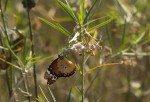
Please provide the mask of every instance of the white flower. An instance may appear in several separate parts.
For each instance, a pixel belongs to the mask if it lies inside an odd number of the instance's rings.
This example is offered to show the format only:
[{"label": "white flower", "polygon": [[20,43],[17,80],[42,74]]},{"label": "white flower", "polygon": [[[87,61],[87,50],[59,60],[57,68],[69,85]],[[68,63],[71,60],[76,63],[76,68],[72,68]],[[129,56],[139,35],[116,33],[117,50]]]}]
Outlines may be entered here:
[{"label": "white flower", "polygon": [[77,51],[75,52],[81,51],[85,48],[84,47],[82,43],[83,42],[79,42],[75,44],[70,48],[75,51]]}]

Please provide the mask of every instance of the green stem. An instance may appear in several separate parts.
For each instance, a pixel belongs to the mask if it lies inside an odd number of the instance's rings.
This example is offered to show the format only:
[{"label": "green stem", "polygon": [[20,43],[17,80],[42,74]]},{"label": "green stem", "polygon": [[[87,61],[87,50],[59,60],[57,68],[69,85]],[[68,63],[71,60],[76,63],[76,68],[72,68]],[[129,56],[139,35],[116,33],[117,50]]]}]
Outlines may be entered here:
[{"label": "green stem", "polygon": [[85,62],[84,64],[85,59],[84,52],[83,50],[83,59],[82,63],[83,61],[82,66],[82,102],[84,102],[84,68]]},{"label": "green stem", "polygon": [[2,23],[4,28],[4,32],[7,39],[8,42],[9,40],[7,33],[6,26],[4,18],[4,14],[2,9],[1,0],[0,1],[0,12],[1,10]]},{"label": "green stem", "polygon": [[[28,80],[27,75],[24,75],[23,71],[19,71],[21,72],[21,76],[22,76],[25,89],[27,93],[31,93],[29,92],[29,88],[27,82],[27,78]],[[29,102],[31,102],[31,98],[29,94],[27,97],[28,101]]]},{"label": "green stem", "polygon": [[[30,39],[32,43],[31,48],[32,52],[32,56],[34,56],[34,49],[33,40],[33,36],[31,24],[30,11],[29,7],[28,9],[27,7],[28,20],[30,33]],[[33,64],[33,69],[34,79],[35,91],[35,95],[37,99],[38,97],[37,84],[37,77],[36,72],[36,68],[35,64]]]},{"label": "green stem", "polygon": [[[7,79],[7,85],[8,85],[9,95],[10,97],[12,96],[12,83],[11,83],[12,81],[10,82],[11,79],[10,79],[10,76],[9,75],[12,75],[12,70],[10,69],[10,74],[8,70],[8,68],[6,72],[6,76],[7,78],[6,78]],[[4,14],[2,8],[1,0],[0,0],[0,11],[1,11],[2,23],[4,28],[4,33],[7,39],[7,40],[9,43],[10,44],[9,38],[8,39],[7,30],[6,30],[6,24],[5,25]],[[4,53],[4,51],[2,51]],[[4,44],[2,43],[2,44]],[[2,41],[1,41],[2,42]],[[11,77],[12,77],[12,76]]]},{"label": "green stem", "polygon": [[85,65],[85,52],[83,48],[82,52],[83,56],[82,61],[82,102],[84,102],[84,95],[85,91],[84,93],[85,89],[84,86],[85,82],[84,73],[86,72],[84,71]]}]

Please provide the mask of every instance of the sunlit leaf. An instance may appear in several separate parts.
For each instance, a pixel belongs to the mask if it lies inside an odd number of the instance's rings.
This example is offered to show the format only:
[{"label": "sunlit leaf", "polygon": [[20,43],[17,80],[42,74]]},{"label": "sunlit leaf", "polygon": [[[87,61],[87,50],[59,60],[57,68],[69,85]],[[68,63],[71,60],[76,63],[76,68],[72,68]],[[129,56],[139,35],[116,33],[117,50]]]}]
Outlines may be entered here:
[{"label": "sunlit leaf", "polygon": [[145,32],[141,32],[143,33],[139,33],[132,41],[132,44],[136,44],[140,42],[144,36],[145,34]]},{"label": "sunlit leaf", "polygon": [[81,25],[83,24],[84,20],[84,14],[85,16],[84,7],[84,0],[82,0],[80,7],[80,18],[82,19],[79,20]]},{"label": "sunlit leaf", "polygon": [[56,24],[52,23],[49,21],[43,18],[39,17],[38,16],[39,19],[50,26],[59,31],[66,35],[66,36],[70,36],[71,34],[69,31],[64,28],[59,24]]},{"label": "sunlit leaf", "polygon": [[92,6],[89,10],[88,13],[87,13],[85,18],[83,24],[86,23],[87,23],[88,20],[91,13],[91,12],[96,4],[98,0],[95,0]]},{"label": "sunlit leaf", "polygon": [[89,70],[84,73],[85,76],[87,73],[90,73],[97,69],[106,67],[107,66],[118,65],[123,64],[125,63],[119,62],[117,63],[110,63],[99,65],[89,69]]},{"label": "sunlit leaf", "polygon": [[[46,57],[42,57],[44,58],[38,57],[31,59],[31,63],[34,64],[38,62],[39,62],[53,58],[53,56],[50,56]],[[35,59],[36,59],[36,60],[35,61]]]},{"label": "sunlit leaf", "polygon": [[64,3],[59,0],[56,0],[58,3],[64,10],[77,24],[78,22],[78,21],[73,11],[68,5]]},{"label": "sunlit leaf", "polygon": [[91,31],[98,28],[103,26],[109,23],[113,20],[115,19],[112,17],[109,18],[109,19],[103,22],[92,27],[87,30],[87,31]]},{"label": "sunlit leaf", "polygon": [[11,47],[8,42],[6,38],[4,38],[4,43],[5,43],[7,47],[15,58],[19,61],[22,66],[24,65],[22,61],[15,53],[11,48]]},{"label": "sunlit leaf", "polygon": [[96,22],[105,18],[109,17],[111,16],[106,16],[98,18],[97,18],[90,21],[89,21],[82,26],[86,26],[92,23]]},{"label": "sunlit leaf", "polygon": [[113,52],[113,47],[111,34],[109,30],[107,24],[106,26],[106,33],[108,37],[108,41]]},{"label": "sunlit leaf", "polygon": [[0,60],[14,67],[15,68],[20,69],[18,70],[22,70],[23,69],[18,66],[10,62],[4,60],[0,58]]},{"label": "sunlit leaf", "polygon": [[71,96],[72,88],[71,88],[67,97],[67,101],[65,102],[71,102]]}]

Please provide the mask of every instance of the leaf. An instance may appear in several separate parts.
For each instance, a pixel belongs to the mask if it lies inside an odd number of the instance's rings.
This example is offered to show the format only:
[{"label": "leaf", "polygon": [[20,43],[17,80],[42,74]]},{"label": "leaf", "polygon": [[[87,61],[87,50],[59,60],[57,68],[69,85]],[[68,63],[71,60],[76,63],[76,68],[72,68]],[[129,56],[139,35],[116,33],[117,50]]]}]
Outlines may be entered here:
[{"label": "leaf", "polygon": [[71,34],[71,33],[59,24],[54,24],[47,20],[43,18],[39,17],[37,18],[42,21],[55,29],[61,32],[67,36],[70,36]]},{"label": "leaf", "polygon": [[86,73],[85,71],[84,77],[87,73],[90,73],[95,70],[101,68],[108,66],[116,65],[125,64],[121,62],[116,63],[118,62],[115,63],[109,63],[96,66],[92,68],[90,68],[90,71],[89,69]]},{"label": "leaf", "polygon": [[123,44],[125,40],[125,36],[126,26],[126,17],[124,20],[124,26],[122,36],[122,44]]},{"label": "leaf", "polygon": [[79,20],[81,25],[83,24],[84,20],[84,13],[85,15],[84,8],[84,0],[82,0],[80,7],[80,18],[82,19]]},{"label": "leaf", "polygon": [[92,27],[87,30],[87,31],[91,31],[98,28],[103,26],[109,23],[113,20],[115,19],[112,17],[109,18],[109,19],[103,22]]},{"label": "leaf", "polygon": [[75,64],[75,65],[77,69],[77,71],[78,69],[81,75],[83,74],[81,69],[79,65],[80,64]]},{"label": "leaf", "polygon": [[107,33],[109,43],[112,50],[113,52],[112,40],[111,34],[109,30],[108,31],[108,26],[106,24],[106,35]]},{"label": "leaf", "polygon": [[133,40],[132,43],[133,45],[139,43],[141,41],[145,34],[145,32],[141,32],[143,33],[139,33]]},{"label": "leaf", "polygon": [[65,102],[71,102],[71,96],[72,88],[71,88],[67,97],[67,101]]},{"label": "leaf", "polygon": [[4,13],[6,11],[8,4],[8,0],[5,0],[4,9]]},{"label": "leaf", "polygon": [[5,43],[7,47],[15,58],[19,61],[22,66],[24,66],[23,62],[21,60],[14,52],[11,48],[11,45],[10,47],[8,40],[7,42],[7,38],[4,38],[4,43]]},{"label": "leaf", "polygon": [[98,0],[95,0],[92,6],[88,12],[84,20],[83,24],[87,23],[88,20],[91,12],[93,9],[95,5]]},{"label": "leaf", "polygon": [[[128,40],[127,38],[124,42],[116,52],[117,53],[119,53],[123,51],[124,49],[124,51],[127,50],[128,50],[129,46],[128,48],[127,46],[127,44],[132,40],[128,38]],[[125,49],[126,46],[127,48]]]},{"label": "leaf", "polygon": [[86,26],[99,20],[103,19],[107,17],[111,17],[109,16],[105,16],[103,17],[97,18],[90,21],[84,24],[83,26]]},{"label": "leaf", "polygon": [[0,58],[1,61],[5,62],[10,65],[14,67],[15,68],[20,69],[18,70],[22,70],[20,67],[10,62],[4,60]]},{"label": "leaf", "polygon": [[54,19],[58,22],[69,22],[73,20],[71,18],[67,16],[68,17],[64,17],[56,18]]},{"label": "leaf", "polygon": [[67,5],[59,0],[56,0],[58,3],[64,10],[77,24],[78,22],[78,21],[72,9]]},{"label": "leaf", "polygon": [[27,51],[26,43],[26,39],[25,37],[23,48],[24,49],[23,52],[23,63],[25,64],[26,63]]},{"label": "leaf", "polygon": [[[42,57],[44,58],[38,57],[37,57],[33,59],[32,58],[33,62],[32,60],[31,63],[34,64],[38,62],[39,62],[50,59],[54,56],[49,56],[47,57]],[[38,59],[36,60],[35,60],[34,61],[34,59],[35,59]]]}]

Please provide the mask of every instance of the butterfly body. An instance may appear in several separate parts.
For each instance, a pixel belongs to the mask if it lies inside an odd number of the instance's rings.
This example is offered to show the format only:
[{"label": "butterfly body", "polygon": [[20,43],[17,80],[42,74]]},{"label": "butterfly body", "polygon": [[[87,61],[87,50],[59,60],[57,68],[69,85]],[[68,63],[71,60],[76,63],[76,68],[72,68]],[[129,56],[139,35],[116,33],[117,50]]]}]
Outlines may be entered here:
[{"label": "butterfly body", "polygon": [[48,68],[46,72],[45,73],[44,78],[47,79],[48,82],[46,82],[50,85],[54,83],[58,78],[63,77],[69,77],[75,73],[76,68],[74,63],[66,58],[67,57],[61,56],[59,55],[57,59],[54,60]]}]

